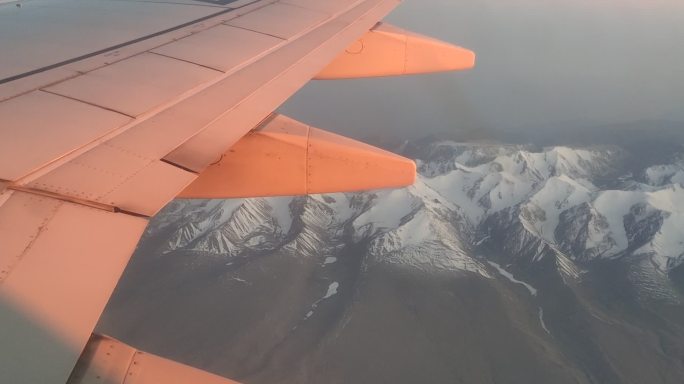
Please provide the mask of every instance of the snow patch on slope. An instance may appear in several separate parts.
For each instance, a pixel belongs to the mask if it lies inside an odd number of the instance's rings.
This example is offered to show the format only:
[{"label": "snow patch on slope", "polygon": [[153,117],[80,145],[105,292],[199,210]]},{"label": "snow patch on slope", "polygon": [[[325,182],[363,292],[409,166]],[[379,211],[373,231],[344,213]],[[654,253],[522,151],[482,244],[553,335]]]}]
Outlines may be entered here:
[{"label": "snow patch on slope", "polygon": [[650,242],[638,249],[637,253],[649,254],[653,262],[657,265],[660,270],[666,271],[679,265],[684,259],[684,187],[678,184],[674,184],[669,188],[648,194],[648,202],[655,208],[667,213],[667,216],[659,230]]},{"label": "snow patch on slope", "polygon": [[281,249],[297,255],[318,257],[324,266],[339,256],[338,251],[350,243],[367,242],[371,261],[399,264],[426,270],[465,270],[487,275],[487,268],[471,256],[472,248],[489,246],[505,239],[507,251],[518,253],[534,253],[534,262],[550,252],[557,254],[557,267],[565,277],[579,277],[579,264],[599,257],[610,258],[634,251],[649,258],[659,269],[668,270],[683,262],[684,198],[680,181],[684,181],[684,162],[647,168],[640,183],[635,181],[627,190],[599,190],[601,178],[610,170],[618,150],[608,148],[592,149],[553,147],[534,150],[527,147],[508,145],[483,145],[442,142],[428,145],[418,165],[421,172],[416,183],[408,188],[360,193],[340,193],[297,197],[199,201],[183,200],[172,203],[151,223],[148,232],[170,231],[165,250],[190,249],[214,254],[234,256],[246,251],[258,252]]},{"label": "snow patch on slope", "polygon": [[525,282],[517,279],[510,272],[506,271],[503,267],[496,263],[492,261],[487,261],[487,263],[494,267],[500,274],[510,281],[514,283],[523,285],[530,293],[532,296],[536,296],[538,292],[536,288]]},{"label": "snow patch on slope", "polygon": [[591,191],[584,186],[571,179],[565,175],[550,178],[538,192],[534,194],[528,202],[523,207],[521,220],[527,220],[538,236],[551,243],[556,243],[555,232],[558,225],[561,212],[580,204],[590,201],[591,197]]},{"label": "snow patch on slope", "polygon": [[673,164],[658,165],[647,168],[644,173],[645,173],[646,182],[652,186],[661,186],[669,184],[684,184],[684,160],[681,160]]},{"label": "snow patch on slope", "polygon": [[327,291],[325,295],[322,299],[323,300],[327,299],[337,294],[338,289],[339,287],[339,283],[337,282],[332,282],[329,286]]}]

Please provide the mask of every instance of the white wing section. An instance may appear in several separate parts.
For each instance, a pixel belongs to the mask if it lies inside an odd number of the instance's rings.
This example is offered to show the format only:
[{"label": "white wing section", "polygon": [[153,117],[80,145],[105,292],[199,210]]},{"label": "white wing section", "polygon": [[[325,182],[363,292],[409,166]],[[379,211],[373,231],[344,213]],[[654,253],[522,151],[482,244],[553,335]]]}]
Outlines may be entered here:
[{"label": "white wing section", "polygon": [[[205,20],[188,36],[147,49],[135,55],[0,103],[9,103],[5,110],[8,116],[15,106],[10,104],[26,105],[40,112],[44,107],[38,98],[63,106],[46,109],[55,115],[22,113],[3,126],[2,134],[24,143],[24,150],[29,152],[34,141],[43,142],[48,149],[39,151],[41,155],[26,165],[14,163],[17,152],[0,152],[0,164],[8,164],[6,172],[0,173],[0,179],[11,181],[12,186],[56,194],[65,198],[92,201],[145,216],[152,215],[196,177],[195,173],[203,170],[314,76],[347,45],[370,28],[397,4],[397,0],[371,0],[351,2],[320,1],[310,9],[305,8],[310,3],[289,4],[265,1],[255,3],[235,14],[227,13]],[[77,136],[58,148],[50,143],[58,136],[54,123],[61,124],[68,136],[73,129],[60,116],[73,116],[91,108],[107,116],[103,120],[83,122]],[[226,41],[224,46],[218,45],[222,36],[238,36],[246,39]],[[36,139],[42,131],[48,132],[47,137]],[[23,131],[22,126],[42,127]],[[237,52],[232,56],[215,52]],[[276,18],[277,13],[289,17]]]},{"label": "white wing section", "polygon": [[[243,136],[268,118],[283,102],[314,77],[337,78],[415,73],[470,67],[474,58],[471,52],[386,26],[370,31],[400,0],[195,0],[156,1],[144,0],[25,0],[20,6],[0,0],[0,52],[7,53],[0,64],[0,383],[65,383],[78,360],[82,375],[71,376],[75,382],[101,382],[91,363],[109,365],[113,355],[105,349],[119,346],[124,359],[114,364],[126,383],[227,382],[223,379],[141,352],[112,340],[95,337],[84,355],[80,355],[148,220],[213,164],[228,165],[220,160]],[[273,147],[284,152],[282,142],[301,140],[293,164],[305,163],[299,187],[302,193],[343,189],[405,185],[414,180],[414,163],[323,131],[305,128],[306,138],[297,136],[301,125],[290,121],[287,136]],[[214,190],[227,175],[218,172],[217,179],[203,178],[210,181],[199,196],[229,196],[225,190]],[[359,177],[342,180],[327,177],[353,165]],[[277,170],[264,161],[259,172]],[[265,140],[252,140],[262,151]],[[260,181],[243,174],[245,181]],[[359,45],[368,48],[359,56]],[[320,72],[337,57],[325,73]]]},{"label": "white wing section", "polygon": [[[369,0],[356,3],[352,8],[339,14],[328,22],[304,34],[295,41],[236,74],[239,90],[225,93],[239,98],[234,107],[222,114],[204,129],[164,158],[172,162],[197,171],[202,171],[250,130],[304,85],[352,41],[369,29],[381,18],[398,4],[398,0]],[[254,78],[262,79],[266,77],[269,81],[255,85]]]},{"label": "white wing section", "polygon": [[223,72],[227,72],[280,44],[282,39],[260,33],[223,24],[214,27],[152,50],[152,52],[162,55],[197,64],[206,67],[215,69]]},{"label": "white wing section", "polygon": [[50,161],[83,146],[107,133],[128,123],[130,118],[104,109],[40,91],[35,91],[28,94],[0,103],[0,115],[3,119],[0,128],[0,164],[0,179],[15,180],[39,168]]},{"label": "white wing section", "polygon": [[114,64],[103,67],[49,87],[44,88],[45,91],[77,100],[109,110],[115,111],[131,117],[136,117],[176,98],[220,76],[220,72],[197,65],[147,52]]},{"label": "white wing section", "polygon": [[60,383],[66,380],[86,343],[147,222],[142,218],[101,210],[37,195],[15,191],[5,193],[6,200],[0,207],[0,357],[1,364],[0,383]]},{"label": "white wing section", "polygon": [[138,350],[119,341],[106,336],[94,334],[89,341],[67,384],[207,384],[237,384],[236,382],[154,355]]},{"label": "white wing section", "polygon": [[196,5],[184,7],[171,2],[78,0],[31,0],[22,2],[21,7],[17,7],[14,1],[4,1],[0,3],[9,3],[0,8],[0,51],[13,53],[4,56],[0,68],[0,79],[11,78],[24,73],[30,73],[48,65],[69,61],[81,56],[159,32],[193,20],[209,16],[229,8],[238,7],[239,3],[229,2],[225,5],[205,3],[205,6],[198,6],[202,2],[195,2]]},{"label": "white wing section", "polygon": [[[0,67],[0,287],[0,383],[59,383],[67,380],[148,220],[203,170],[323,68],[348,45],[362,35],[395,6],[399,0],[179,1],[171,3],[143,1],[34,0],[22,2],[22,8],[0,3],[0,51],[17,53],[9,65]],[[103,28],[91,34],[86,26]]]}]

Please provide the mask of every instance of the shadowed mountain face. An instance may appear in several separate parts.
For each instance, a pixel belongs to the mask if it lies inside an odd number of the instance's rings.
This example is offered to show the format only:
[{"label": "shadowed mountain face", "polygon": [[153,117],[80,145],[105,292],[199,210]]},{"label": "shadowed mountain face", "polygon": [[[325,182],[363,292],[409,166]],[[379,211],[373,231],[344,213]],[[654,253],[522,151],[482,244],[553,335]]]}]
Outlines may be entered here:
[{"label": "shadowed mountain face", "polygon": [[406,144],[403,152],[417,159],[421,176],[414,186],[399,190],[297,197],[173,202],[152,221],[99,325],[99,330],[149,351],[248,383],[531,383],[680,383],[684,373],[684,150],[676,144],[666,153],[650,156],[627,146],[584,147],[463,144],[445,141],[423,141]]}]

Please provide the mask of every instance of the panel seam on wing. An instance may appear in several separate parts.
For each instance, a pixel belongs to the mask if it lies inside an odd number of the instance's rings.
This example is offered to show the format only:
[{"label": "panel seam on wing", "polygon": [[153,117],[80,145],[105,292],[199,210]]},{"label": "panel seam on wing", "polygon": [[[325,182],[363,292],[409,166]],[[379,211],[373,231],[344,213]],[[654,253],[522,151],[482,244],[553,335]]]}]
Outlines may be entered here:
[{"label": "panel seam on wing", "polygon": [[136,116],[129,115],[124,112],[107,107],[91,102],[73,97],[68,95],[57,93],[46,88],[41,88],[36,91],[42,92],[61,97],[81,103],[101,109],[118,114],[122,115],[134,120]]},{"label": "panel seam on wing", "polygon": [[[109,52],[148,40],[152,38],[184,28],[222,15],[241,8],[229,8],[223,10],[173,27],[138,38],[106,48],[93,52],[40,68],[2,79],[0,79],[0,85],[24,78],[50,70],[59,68],[69,64],[74,63]],[[251,3],[243,5],[243,7],[250,5]]]},{"label": "panel seam on wing", "polygon": [[[159,112],[174,106],[193,95],[201,92],[237,73],[246,67],[257,62],[272,53],[295,41],[332,20],[327,18],[325,21],[314,25],[305,30],[301,33],[287,39],[281,39],[281,43],[255,56],[248,61],[226,72],[217,71],[222,74],[212,80],[200,84],[187,91],[182,93],[173,99],[150,109],[133,118],[133,120],[95,139],[91,142],[35,170],[20,178],[17,182],[26,184],[46,174],[74,158],[79,156],[96,146],[118,136],[154,116]],[[337,18],[342,15],[353,10],[355,6],[337,14],[332,18]],[[245,15],[275,3],[271,2],[239,16]],[[239,106],[243,102],[239,102],[223,113],[219,117]],[[152,52],[153,48],[132,56]],[[286,67],[286,71],[302,60],[297,60],[292,66]],[[130,116],[118,111],[113,111],[126,116]],[[256,92],[251,92],[245,99],[251,96]],[[215,121],[218,117],[204,127],[205,128]],[[78,99],[73,99],[79,102],[88,103]],[[100,108],[107,109],[98,105],[94,105]],[[217,25],[226,24],[219,22]],[[200,129],[196,134],[204,130]],[[92,70],[97,70],[103,66]],[[67,96],[56,94],[63,97]],[[266,82],[264,86],[270,83]]]},{"label": "panel seam on wing", "polygon": [[[295,61],[288,66],[276,76],[270,79],[260,87],[254,90],[233,106],[215,118],[191,137],[188,141],[194,137],[202,133],[205,129],[213,124],[227,114],[238,108],[262,89],[279,79],[286,73],[297,66],[303,61],[307,59],[321,48],[320,45],[312,50]],[[383,5],[386,2],[383,0],[377,0],[376,4],[364,11],[362,17]],[[330,40],[344,33],[353,23],[349,22],[344,27],[333,34],[326,40]],[[355,5],[354,7],[348,9],[344,12],[338,14],[333,18],[337,18],[345,14],[354,10],[359,5]],[[172,150],[169,154],[174,152]],[[310,29],[307,33],[311,32]]]},{"label": "panel seam on wing", "polygon": [[283,38],[283,37],[257,30],[248,28],[247,27],[229,24],[222,24],[225,25],[235,28],[260,34],[263,35],[271,37],[276,38],[282,41],[287,41],[296,40],[296,36],[295,38],[287,39]]},{"label": "panel seam on wing", "polygon": [[30,249],[32,248],[34,244],[50,223],[56,215],[58,210],[64,205],[64,201],[59,201],[49,212],[49,216],[40,223],[37,230],[30,240],[28,244],[24,248],[8,265],[0,270],[0,285],[5,281]]},{"label": "panel seam on wing", "polygon": [[226,71],[199,63],[184,59],[168,55],[151,50],[145,52],[148,53],[166,58],[183,62],[201,67],[224,74],[226,73]]},{"label": "panel seam on wing", "polygon": [[128,380],[129,376],[132,376],[131,368],[136,362],[136,358],[140,352],[139,350],[135,349],[135,351],[131,356],[130,360],[126,369],[123,380],[120,384],[125,384]]},{"label": "panel seam on wing", "polygon": [[45,190],[15,185],[9,185],[6,189],[22,192],[53,199],[60,201],[72,203],[90,208],[112,212],[117,212],[118,208],[108,204],[67,195],[63,195],[59,193]]}]

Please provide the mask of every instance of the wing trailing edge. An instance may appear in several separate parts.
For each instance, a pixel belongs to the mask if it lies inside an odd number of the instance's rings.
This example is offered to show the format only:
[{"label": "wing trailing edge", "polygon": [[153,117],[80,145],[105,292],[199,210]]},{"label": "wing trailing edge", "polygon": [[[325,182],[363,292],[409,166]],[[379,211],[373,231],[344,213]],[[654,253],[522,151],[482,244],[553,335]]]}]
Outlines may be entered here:
[{"label": "wing trailing edge", "polygon": [[410,32],[385,23],[378,23],[375,27],[349,46],[315,77],[315,79],[343,79],[369,77],[391,76],[462,70],[473,68],[475,64],[475,54],[470,50],[429,37]]},{"label": "wing trailing edge", "polygon": [[147,223],[146,219],[96,208],[24,191],[6,190],[0,198],[0,383],[63,383],[70,373],[99,318]]},{"label": "wing trailing edge", "polygon": [[416,167],[413,161],[378,148],[332,133],[321,130],[281,115],[274,115],[259,127],[241,139],[215,163],[210,166],[177,197],[182,198],[222,198],[291,195],[355,191],[408,186],[415,181]]},{"label": "wing trailing edge", "polygon": [[155,355],[140,351],[115,339],[101,335],[93,334],[87,344],[67,383],[68,384],[118,384],[122,383],[135,384],[237,384],[237,382],[170,360]]}]

